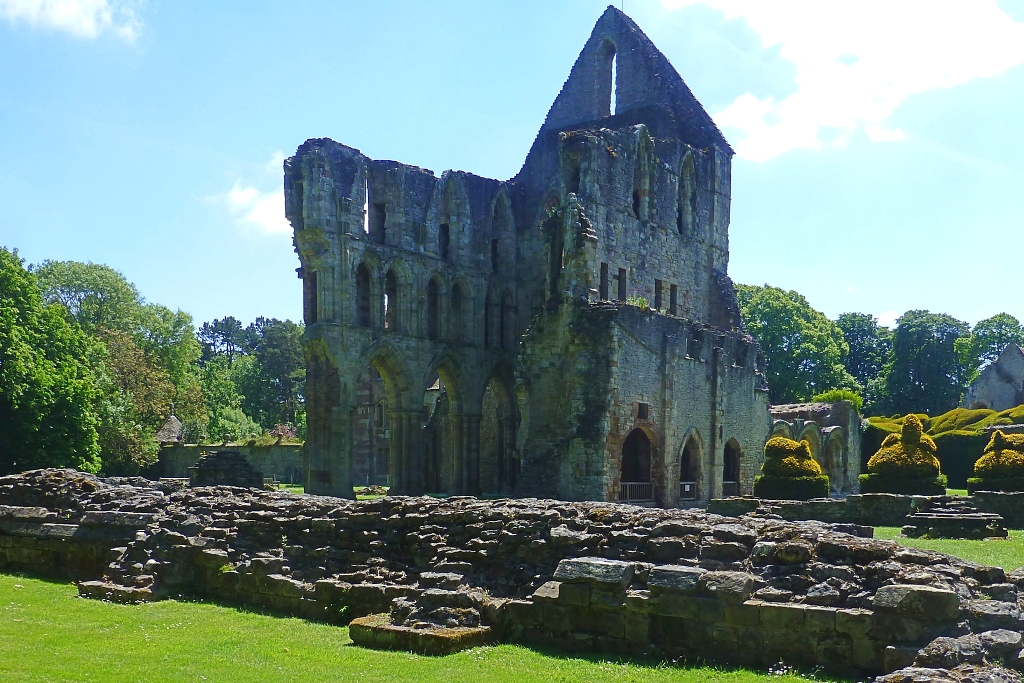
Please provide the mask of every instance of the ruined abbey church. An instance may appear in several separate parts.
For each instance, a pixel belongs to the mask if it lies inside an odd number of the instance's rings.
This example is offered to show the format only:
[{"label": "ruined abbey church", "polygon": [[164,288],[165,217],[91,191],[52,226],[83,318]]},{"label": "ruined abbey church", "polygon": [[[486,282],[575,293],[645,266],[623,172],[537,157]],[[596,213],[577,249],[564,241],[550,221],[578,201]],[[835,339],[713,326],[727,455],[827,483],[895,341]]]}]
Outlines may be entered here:
[{"label": "ruined abbey church", "polygon": [[641,502],[669,506],[750,490],[771,425],[759,347],[742,329],[733,285],[727,274],[732,149],[675,70],[632,20],[611,6],[600,17],[515,178],[503,182],[459,171],[434,172],[392,161],[375,160],[330,139],[308,139],[285,164],[285,197],[303,282],[307,364],[307,492],[351,497],[353,485],[390,484],[392,492],[556,497],[561,499]]}]

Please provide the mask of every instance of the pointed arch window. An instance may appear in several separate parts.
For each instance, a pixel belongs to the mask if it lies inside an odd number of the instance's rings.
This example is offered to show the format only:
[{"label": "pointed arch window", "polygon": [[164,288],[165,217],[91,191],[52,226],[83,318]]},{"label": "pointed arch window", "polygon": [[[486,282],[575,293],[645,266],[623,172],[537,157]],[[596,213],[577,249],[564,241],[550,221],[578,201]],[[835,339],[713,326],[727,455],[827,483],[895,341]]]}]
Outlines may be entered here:
[{"label": "pointed arch window", "polygon": [[397,280],[393,271],[389,270],[385,278],[385,284],[383,301],[384,315],[384,328],[393,332],[398,330],[398,291]]},{"label": "pointed arch window", "polygon": [[687,153],[680,169],[677,205],[677,228],[679,233],[685,235],[692,235],[696,224],[697,206],[697,191],[695,166],[692,154]]},{"label": "pointed arch window", "polygon": [[356,326],[369,327],[371,323],[370,298],[370,275],[369,270],[365,264],[360,264],[356,270]]}]

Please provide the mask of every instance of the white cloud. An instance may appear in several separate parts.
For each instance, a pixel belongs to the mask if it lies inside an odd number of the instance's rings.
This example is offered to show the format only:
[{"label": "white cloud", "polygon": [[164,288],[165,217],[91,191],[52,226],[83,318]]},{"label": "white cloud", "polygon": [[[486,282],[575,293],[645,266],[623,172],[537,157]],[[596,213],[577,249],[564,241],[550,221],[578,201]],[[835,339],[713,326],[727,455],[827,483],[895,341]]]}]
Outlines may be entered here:
[{"label": "white cloud", "polygon": [[252,186],[242,186],[241,181],[236,181],[233,187],[224,198],[229,209],[238,216],[241,224],[254,224],[260,226],[266,233],[291,233],[292,229],[285,216],[283,186],[269,192],[263,192]]},{"label": "white cloud", "polygon": [[270,161],[257,167],[264,174],[275,178],[278,184],[275,189],[265,192],[250,184],[243,184],[242,179],[236,179],[232,188],[226,193],[208,198],[212,202],[224,205],[235,215],[238,223],[244,227],[253,228],[258,225],[267,234],[291,234],[292,228],[285,216],[284,207],[284,199],[281,166],[285,157],[282,151],[277,151],[272,154]]},{"label": "white cloud", "polygon": [[901,315],[899,312],[890,310],[877,315],[878,325],[884,327],[892,328],[895,326],[896,322]]},{"label": "white cloud", "polygon": [[95,38],[105,32],[110,31],[125,41],[132,42],[137,38],[141,25],[136,15],[137,1],[133,0],[0,0],[0,17],[13,23],[24,21],[30,25],[68,32],[80,38]]},{"label": "white cloud", "polygon": [[734,146],[741,157],[761,162],[793,149],[819,149],[826,145],[844,147],[854,132],[861,128],[872,141],[895,141],[905,139],[905,132],[884,125],[897,107],[911,95],[954,86],[976,79],[994,76],[1024,62],[1024,23],[1014,21],[992,0],[873,0],[823,2],[816,0],[662,0],[670,10],[701,3],[723,12],[726,19],[742,18],[759,36],[764,47],[779,45],[779,55],[797,66],[796,91],[780,100],[745,94],[713,117],[719,125],[740,132]]}]

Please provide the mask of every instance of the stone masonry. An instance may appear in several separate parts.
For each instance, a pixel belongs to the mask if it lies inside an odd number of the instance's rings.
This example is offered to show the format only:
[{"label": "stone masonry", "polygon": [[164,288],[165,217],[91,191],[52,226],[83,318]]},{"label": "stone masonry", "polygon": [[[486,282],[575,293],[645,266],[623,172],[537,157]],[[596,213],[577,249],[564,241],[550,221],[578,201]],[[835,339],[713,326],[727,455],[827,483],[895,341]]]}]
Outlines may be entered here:
[{"label": "stone masonry", "polygon": [[292,225],[304,288],[308,400],[307,492],[350,497],[353,484],[390,482],[393,492],[548,496],[574,500],[627,500],[671,506],[750,490],[770,427],[760,350],[741,325],[733,286],[727,275],[732,149],[668,61],[627,16],[610,6],[599,19],[515,178],[502,182],[459,171],[434,172],[392,161],[375,160],[330,139],[308,139],[284,165],[286,213]]},{"label": "stone masonry", "polygon": [[818,666],[836,674],[876,674],[915,664],[892,680],[997,680],[1020,681],[1014,672],[988,665],[1020,666],[1022,622],[1018,594],[1024,575],[869,538],[871,528],[754,516],[726,517],[698,510],[663,510],[611,503],[521,499],[486,501],[473,498],[393,497],[364,501],[226,487],[185,488],[140,480],[105,480],[68,470],[39,470],[0,478],[0,569],[76,578],[83,596],[134,603],[176,596],[199,596],[335,623],[381,614],[351,631],[358,640],[375,629],[437,636],[468,631],[499,641],[556,644],[567,649],[701,659],[766,667],[777,662]]}]

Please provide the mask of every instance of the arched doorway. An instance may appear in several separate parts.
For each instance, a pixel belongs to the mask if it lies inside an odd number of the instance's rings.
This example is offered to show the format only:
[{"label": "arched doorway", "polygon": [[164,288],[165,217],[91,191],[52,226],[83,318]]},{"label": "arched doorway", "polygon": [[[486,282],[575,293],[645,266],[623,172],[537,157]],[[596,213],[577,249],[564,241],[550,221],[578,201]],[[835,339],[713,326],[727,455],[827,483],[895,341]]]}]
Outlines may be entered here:
[{"label": "arched doorway", "polygon": [[691,435],[687,440],[680,457],[680,492],[679,497],[680,501],[693,501],[699,498],[698,484],[700,465],[700,449],[696,439]]},{"label": "arched doorway", "polygon": [[735,439],[731,439],[725,444],[723,467],[723,472],[722,493],[723,497],[736,496],[740,495],[740,466],[742,453],[738,443]]},{"label": "arched doorway", "polygon": [[514,489],[518,472],[517,463],[513,457],[516,427],[514,413],[514,402],[505,382],[493,377],[488,383],[484,393],[481,405],[480,440],[480,484],[483,494],[509,494]]},{"label": "arched doorway", "polygon": [[638,428],[631,431],[623,443],[621,462],[620,491],[619,500],[633,502],[648,502],[653,500],[653,487],[651,475],[652,447],[650,439],[642,429]]},{"label": "arched doorway", "polygon": [[375,366],[371,364],[361,372],[353,386],[353,408],[350,415],[351,451],[351,461],[353,486],[390,486],[390,459],[391,443],[390,406],[383,378]]}]

